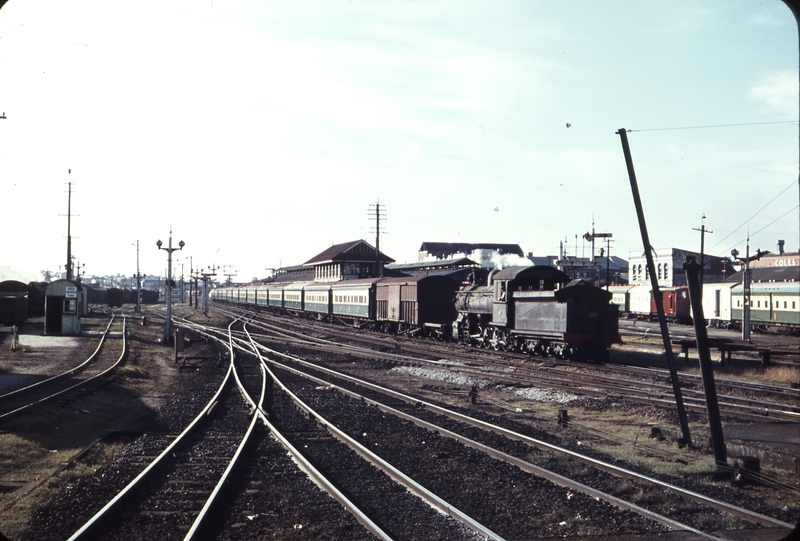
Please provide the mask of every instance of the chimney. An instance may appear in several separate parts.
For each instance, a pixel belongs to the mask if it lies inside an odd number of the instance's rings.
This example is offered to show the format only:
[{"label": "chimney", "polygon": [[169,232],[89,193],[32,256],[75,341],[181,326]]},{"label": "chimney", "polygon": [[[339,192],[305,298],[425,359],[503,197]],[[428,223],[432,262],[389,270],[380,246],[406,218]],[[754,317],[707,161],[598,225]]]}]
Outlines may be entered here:
[{"label": "chimney", "polygon": [[785,241],[780,239],[778,241],[778,249],[779,255],[785,254],[784,253],[784,251]]}]

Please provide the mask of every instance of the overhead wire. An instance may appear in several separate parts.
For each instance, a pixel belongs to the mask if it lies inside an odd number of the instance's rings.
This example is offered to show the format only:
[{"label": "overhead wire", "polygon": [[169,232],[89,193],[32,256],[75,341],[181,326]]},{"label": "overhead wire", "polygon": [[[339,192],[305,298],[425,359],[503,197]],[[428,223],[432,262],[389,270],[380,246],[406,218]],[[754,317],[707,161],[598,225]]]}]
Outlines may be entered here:
[{"label": "overhead wire", "polygon": [[630,132],[657,131],[679,130],[694,129],[719,128],[728,127],[734,127],[777,124],[797,124],[799,120],[793,120],[789,121],[778,121],[764,122],[742,123],[728,124],[708,125],[694,126],[674,127],[660,128],[638,129],[630,129],[626,131]]},{"label": "overhead wire", "polygon": [[[800,208],[799,204],[785,213],[768,224],[757,231],[749,235],[749,237],[753,237],[768,227],[781,219],[790,213]],[[739,245],[743,242],[746,242],[747,239],[743,239],[737,243],[734,247]]]},{"label": "overhead wire", "polygon": [[[760,209],[756,213],[746,220],[739,226],[732,231],[718,242],[708,249],[709,254],[711,252],[718,246],[743,227],[750,221],[766,208],[779,197],[784,194],[787,190],[798,183],[798,180],[793,180],[788,186],[773,198]],[[795,209],[793,209],[788,212],[790,212]],[[773,221],[769,226],[770,225],[775,222]],[[784,214],[781,218],[786,215]]]}]

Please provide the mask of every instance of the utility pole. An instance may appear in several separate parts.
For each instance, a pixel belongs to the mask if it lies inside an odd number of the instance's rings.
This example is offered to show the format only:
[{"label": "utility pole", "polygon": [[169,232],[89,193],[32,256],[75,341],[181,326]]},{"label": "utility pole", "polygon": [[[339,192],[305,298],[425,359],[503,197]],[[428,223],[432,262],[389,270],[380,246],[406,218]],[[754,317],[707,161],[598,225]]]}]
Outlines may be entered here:
[{"label": "utility pole", "polygon": [[718,472],[724,472],[727,467],[727,451],[724,441],[723,431],[711,359],[707,333],[700,294],[701,290],[700,276],[702,268],[697,264],[693,257],[687,257],[687,262],[683,265],[688,287],[690,301],[695,318],[694,323],[699,361],[706,402],[707,414],[709,422],[710,436],[714,458]]},{"label": "utility pole", "polygon": [[682,397],[679,380],[672,349],[663,306],[663,299],[660,293],[652,255],[652,247],[649,240],[643,208],[638,188],[631,154],[627,138],[627,131],[621,127],[616,133],[620,136],[639,224],[649,274],[652,286],[652,294],[655,301],[662,336],[662,340],[667,358],[673,389],[675,396],[677,410],[684,440],[690,446],[692,442],[689,429],[688,420]]},{"label": "utility pole", "polygon": [[172,323],[171,319],[172,311],[172,251],[181,250],[185,245],[184,241],[180,240],[178,248],[172,248],[172,231],[170,228],[170,233],[168,247],[164,248],[160,240],[157,241],[158,248],[167,251],[168,255],[167,281],[166,284],[166,301],[167,305],[164,335],[165,344],[170,341],[172,334]]},{"label": "utility pole", "polygon": [[[71,242],[71,182],[68,182],[68,212],[67,216],[68,220],[67,251],[66,278],[68,280],[72,280],[72,265]],[[69,169],[67,174],[71,174],[71,169]]]},{"label": "utility pole", "polygon": [[610,245],[611,239],[607,237],[606,242],[607,240],[606,261],[606,291],[609,291],[609,281],[610,259]]},{"label": "utility pole", "polygon": [[374,205],[374,209],[371,205],[368,209],[368,216],[375,219],[374,231],[376,235],[375,250],[375,264],[373,276],[377,277],[383,274],[381,266],[379,262],[380,246],[380,234],[382,230],[381,222],[385,220],[385,206],[381,204],[379,200]]},{"label": "utility pole", "polygon": [[693,228],[693,230],[701,232],[701,238],[700,261],[700,269],[699,282],[700,286],[699,295],[700,300],[702,301],[702,291],[704,280],[704,237],[705,233],[713,234],[713,231],[706,229],[703,220],[707,219],[704,213],[701,219],[702,224],[700,228]]},{"label": "utility pole", "polygon": [[137,314],[141,313],[141,280],[139,260],[139,241],[137,238],[136,245],[137,252],[136,263],[136,272],[137,294],[136,312]]}]

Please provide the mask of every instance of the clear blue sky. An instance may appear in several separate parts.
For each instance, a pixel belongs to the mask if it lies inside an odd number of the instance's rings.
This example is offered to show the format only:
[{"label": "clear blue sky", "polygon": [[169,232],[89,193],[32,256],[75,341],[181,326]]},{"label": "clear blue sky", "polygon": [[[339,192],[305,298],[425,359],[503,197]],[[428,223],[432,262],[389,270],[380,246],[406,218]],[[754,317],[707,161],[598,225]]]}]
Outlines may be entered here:
[{"label": "clear blue sky", "polygon": [[[8,117],[0,122],[0,267],[12,267],[21,279],[38,279],[39,269],[57,270],[66,258],[67,181],[73,182],[73,251],[89,274],[135,273],[135,241],[140,239],[142,273],[163,274],[167,256],[154,245],[172,230],[196,266],[231,265],[243,280],[267,275],[266,267],[300,264],[332,244],[363,238],[375,242],[367,209],[379,199],[388,212],[381,249],[399,262],[412,262],[422,241],[512,242],[537,255],[557,254],[561,240],[574,252],[576,238],[592,228],[613,234],[612,253],[627,258],[642,245],[617,129],[627,127],[653,246],[699,250],[701,215],[706,214],[706,249],[717,256],[743,250],[749,225],[753,248],[773,250],[780,237],[791,251],[798,250],[798,31],[794,17],[782,1],[511,1],[505,2],[375,1],[149,0],[9,0],[0,12],[0,110]],[[580,239],[577,255],[590,255]]]}]

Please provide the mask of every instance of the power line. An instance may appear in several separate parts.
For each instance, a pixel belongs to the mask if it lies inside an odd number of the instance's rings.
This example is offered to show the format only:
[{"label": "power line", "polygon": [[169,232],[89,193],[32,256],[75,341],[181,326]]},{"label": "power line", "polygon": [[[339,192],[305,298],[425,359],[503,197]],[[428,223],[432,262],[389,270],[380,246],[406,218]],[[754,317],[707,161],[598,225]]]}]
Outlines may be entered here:
[{"label": "power line", "polygon": [[[771,222],[757,231],[749,235],[750,239],[751,238],[778,221],[792,212],[800,208],[800,205],[798,205],[788,211]],[[737,246],[747,239],[743,239],[743,240],[736,244]]]},{"label": "power line", "polygon": [[774,201],[784,193],[790,188],[795,185],[799,181],[792,181],[792,183],[783,190],[760,209],[752,216],[748,219],[726,236],[709,249],[709,253],[711,251],[744,226],[751,220],[761,212]]},{"label": "power line", "polygon": [[680,127],[657,128],[641,129],[632,129],[626,130],[629,132],[656,131],[681,130],[692,129],[720,128],[725,127],[731,127],[752,126],[759,125],[782,124],[796,124],[800,121],[794,120],[789,121],[756,122],[750,123],[723,124],[715,125],[688,126]]}]

